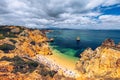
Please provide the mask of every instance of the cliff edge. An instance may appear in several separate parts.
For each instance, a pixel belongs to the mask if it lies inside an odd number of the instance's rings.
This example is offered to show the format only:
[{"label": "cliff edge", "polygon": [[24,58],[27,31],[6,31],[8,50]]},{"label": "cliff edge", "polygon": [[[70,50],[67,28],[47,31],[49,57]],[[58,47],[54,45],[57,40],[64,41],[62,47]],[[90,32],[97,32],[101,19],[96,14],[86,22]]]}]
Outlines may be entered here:
[{"label": "cliff edge", "polygon": [[87,48],[84,52],[80,54],[80,59],[77,63],[76,65],[77,71],[78,69],[81,74],[81,78],[77,79],[80,80],[120,80],[120,49],[119,44],[116,45],[112,39],[106,39],[102,44],[99,48],[98,46],[95,50],[90,49],[92,48]]},{"label": "cliff edge", "polygon": [[12,53],[16,55],[24,55],[32,57],[36,55],[37,54],[41,54],[48,55],[52,54],[52,53],[47,42],[48,40],[44,32],[40,30],[34,29],[29,29],[24,27],[16,26],[1,26],[0,29],[0,53],[5,53],[9,54]]}]

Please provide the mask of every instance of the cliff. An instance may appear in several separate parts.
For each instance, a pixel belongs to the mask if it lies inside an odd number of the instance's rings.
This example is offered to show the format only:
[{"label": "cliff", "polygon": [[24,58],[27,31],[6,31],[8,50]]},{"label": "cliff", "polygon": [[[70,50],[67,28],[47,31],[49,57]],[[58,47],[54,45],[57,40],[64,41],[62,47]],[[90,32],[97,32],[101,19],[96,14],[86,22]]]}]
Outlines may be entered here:
[{"label": "cliff", "polygon": [[13,53],[19,55],[24,55],[31,56],[31,57],[36,55],[37,54],[42,54],[47,55],[52,54],[47,42],[48,39],[47,38],[45,34],[45,33],[42,32],[42,31],[34,29],[30,29],[22,27],[12,26],[4,26],[2,27],[1,25],[0,30],[0,52],[3,53]]},{"label": "cliff", "polygon": [[50,49],[48,44],[48,40],[45,34],[46,31],[44,30],[30,29],[20,26],[0,26],[0,80],[63,80],[74,80],[74,79],[67,77],[66,77],[63,75],[59,75],[57,72],[57,71],[52,70],[48,67],[45,65],[41,63],[39,63],[34,59],[37,54],[48,55],[52,55],[51,49]]},{"label": "cliff", "polygon": [[102,45],[94,50],[93,50],[90,48],[86,49],[83,53],[80,54],[80,59],[77,63],[76,65],[77,71],[78,69],[81,74],[81,77],[77,80],[120,80],[120,51],[119,44],[115,45],[114,41],[110,39],[106,39],[102,44]]},{"label": "cliff", "polygon": [[[0,29],[0,80],[75,80],[75,79],[68,77],[65,76],[61,74],[56,71],[50,69],[50,67],[48,67],[43,64],[39,63],[34,60],[34,58],[37,54],[48,55],[52,55],[52,52],[48,44],[48,40],[45,34],[45,31],[41,30],[33,29],[29,29],[24,27],[18,26],[1,26]],[[78,71],[80,75],[80,77],[76,79],[79,80],[120,80],[120,43],[116,44],[114,42],[112,39],[106,39],[101,45],[94,50],[93,50],[90,48],[88,48],[80,54],[80,59],[76,64],[76,68]],[[45,61],[42,58],[43,62]]]},{"label": "cliff", "polygon": [[[53,78],[51,77],[56,73],[55,71],[51,71],[50,68],[47,67],[42,64],[39,64],[35,61],[24,58],[23,57],[23,56],[27,56],[27,57],[31,58],[38,54],[48,55],[52,54],[47,42],[47,37],[46,37],[44,32],[39,30],[33,29],[29,29],[24,27],[18,26],[0,26],[0,80],[34,80],[38,79],[39,80],[43,80],[45,78],[49,80]],[[47,76],[49,77],[46,77]]]}]

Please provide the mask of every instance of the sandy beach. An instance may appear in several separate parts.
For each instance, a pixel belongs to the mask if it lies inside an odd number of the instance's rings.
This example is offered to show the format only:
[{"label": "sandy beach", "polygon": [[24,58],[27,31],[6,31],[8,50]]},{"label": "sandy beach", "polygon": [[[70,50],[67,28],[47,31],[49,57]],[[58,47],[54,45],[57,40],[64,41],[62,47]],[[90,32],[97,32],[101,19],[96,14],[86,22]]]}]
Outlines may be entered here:
[{"label": "sandy beach", "polygon": [[73,78],[78,77],[79,77],[79,75],[77,71],[75,69],[75,64],[78,59],[77,59],[73,57],[69,57],[63,54],[59,53],[55,51],[53,51],[53,55],[43,56],[45,55],[37,55],[36,58],[39,62],[44,64],[51,68],[52,69],[56,70],[57,71],[62,71],[63,75],[71,77],[75,77]]},{"label": "sandy beach", "polygon": [[77,58],[68,56],[61,53],[59,53],[59,52],[54,50],[53,53],[53,55],[47,56],[48,58],[54,60],[55,62],[56,63],[57,63],[63,67],[67,67],[65,68],[72,70],[70,69],[75,70],[75,66],[76,62],[78,59]]}]

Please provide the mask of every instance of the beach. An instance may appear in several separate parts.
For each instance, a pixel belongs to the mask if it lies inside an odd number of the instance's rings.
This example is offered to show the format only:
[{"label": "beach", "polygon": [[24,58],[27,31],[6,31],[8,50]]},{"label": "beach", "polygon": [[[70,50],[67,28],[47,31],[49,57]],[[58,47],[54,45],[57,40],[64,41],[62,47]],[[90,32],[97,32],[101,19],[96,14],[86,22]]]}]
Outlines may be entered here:
[{"label": "beach", "polygon": [[61,74],[66,76],[75,78],[79,77],[79,73],[78,73],[76,69],[75,71],[75,66],[77,59],[75,58],[69,58],[65,55],[57,52],[55,51],[53,51],[53,54],[48,56],[44,55],[37,55],[36,58],[39,62],[44,64],[45,65],[49,67],[53,70],[58,71],[58,72],[61,71]]}]

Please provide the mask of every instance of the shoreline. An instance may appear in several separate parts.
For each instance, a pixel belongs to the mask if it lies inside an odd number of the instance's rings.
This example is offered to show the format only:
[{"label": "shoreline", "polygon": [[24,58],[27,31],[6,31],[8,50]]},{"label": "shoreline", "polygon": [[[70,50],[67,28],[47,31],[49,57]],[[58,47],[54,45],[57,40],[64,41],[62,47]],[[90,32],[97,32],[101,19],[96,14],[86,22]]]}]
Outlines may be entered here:
[{"label": "shoreline", "polygon": [[45,65],[49,67],[53,70],[58,71],[58,73],[67,77],[78,78],[80,76],[78,71],[75,69],[75,65],[78,60],[78,59],[73,57],[71,58],[72,57],[68,58],[70,57],[61,53],[58,52],[60,51],[52,50],[53,54],[51,55],[36,55],[36,59],[40,62],[38,63],[43,63]]}]

